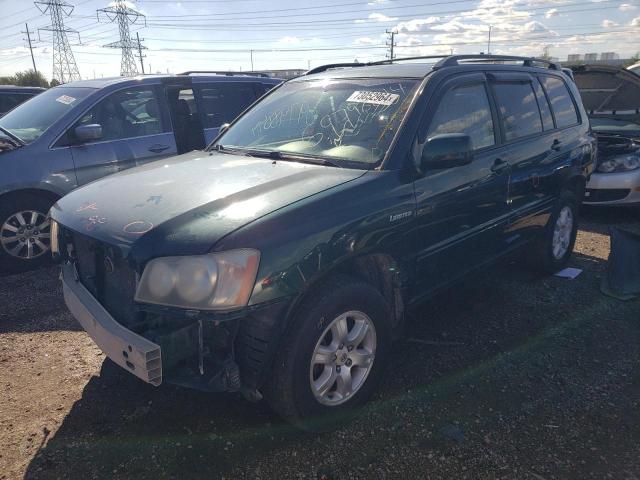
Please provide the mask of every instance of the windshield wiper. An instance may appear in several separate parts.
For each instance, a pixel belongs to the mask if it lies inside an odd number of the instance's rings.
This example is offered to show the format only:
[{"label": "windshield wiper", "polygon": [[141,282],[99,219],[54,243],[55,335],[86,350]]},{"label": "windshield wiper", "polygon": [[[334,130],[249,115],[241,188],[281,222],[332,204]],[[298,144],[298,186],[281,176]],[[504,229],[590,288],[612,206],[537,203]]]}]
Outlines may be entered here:
[{"label": "windshield wiper", "polygon": [[0,130],[8,137],[15,142],[17,142],[17,146],[24,146],[26,143],[21,139],[15,135],[13,134],[5,128],[1,126],[0,125]]},{"label": "windshield wiper", "polygon": [[317,165],[330,166],[338,168],[343,168],[343,166],[338,162],[328,158],[307,154],[289,152],[285,152],[277,150],[269,150],[255,149],[236,147],[226,147],[222,145],[216,145],[216,151],[221,151],[227,153],[244,155],[252,157],[272,159],[273,160],[289,160]]}]

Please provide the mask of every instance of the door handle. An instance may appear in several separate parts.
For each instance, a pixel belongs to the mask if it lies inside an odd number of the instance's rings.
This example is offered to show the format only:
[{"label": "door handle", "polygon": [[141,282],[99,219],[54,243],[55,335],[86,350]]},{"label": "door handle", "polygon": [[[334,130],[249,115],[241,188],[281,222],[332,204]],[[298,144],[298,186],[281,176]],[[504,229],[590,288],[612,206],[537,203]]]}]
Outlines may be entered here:
[{"label": "door handle", "polygon": [[168,145],[164,145],[156,144],[149,147],[148,146],[148,151],[155,153],[159,153],[164,151],[170,148],[170,146]]},{"label": "door handle", "polygon": [[556,139],[555,139],[552,144],[551,149],[555,151],[556,151],[560,150],[562,142],[560,140]]},{"label": "door handle", "polygon": [[491,167],[491,171],[495,173],[498,173],[504,170],[510,166],[509,163],[499,158],[497,158]]}]

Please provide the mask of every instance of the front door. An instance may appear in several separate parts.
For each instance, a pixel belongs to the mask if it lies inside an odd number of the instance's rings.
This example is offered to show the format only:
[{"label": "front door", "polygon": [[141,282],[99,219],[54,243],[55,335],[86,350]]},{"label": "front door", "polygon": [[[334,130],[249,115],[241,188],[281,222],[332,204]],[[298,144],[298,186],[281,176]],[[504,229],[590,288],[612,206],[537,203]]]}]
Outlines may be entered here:
[{"label": "front door", "polygon": [[448,133],[464,133],[471,137],[473,148],[473,159],[470,164],[458,167],[425,171],[423,177],[415,181],[415,188],[417,205],[416,234],[418,247],[416,293],[417,297],[458,278],[471,269],[499,254],[505,248],[504,231],[508,220],[509,208],[507,203],[509,172],[509,165],[502,160],[496,128],[496,113],[491,103],[486,80],[483,74],[471,74],[446,83],[434,97],[441,99],[431,118],[427,115],[418,140],[421,144],[434,135]]},{"label": "front door", "polygon": [[[169,126],[163,122],[159,106],[157,91],[153,86],[124,89],[113,93],[100,101],[80,118],[68,133],[78,184],[81,185],[101,177],[135,166],[176,154],[175,140]],[[94,141],[82,143],[73,140],[76,126],[98,124],[102,127],[102,137]]]}]

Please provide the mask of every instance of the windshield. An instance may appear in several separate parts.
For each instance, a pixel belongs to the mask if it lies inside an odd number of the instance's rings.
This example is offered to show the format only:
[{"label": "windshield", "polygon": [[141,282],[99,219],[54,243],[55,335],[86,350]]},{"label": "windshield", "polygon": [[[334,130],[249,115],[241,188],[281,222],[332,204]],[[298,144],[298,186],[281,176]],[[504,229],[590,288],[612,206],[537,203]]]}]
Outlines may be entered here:
[{"label": "windshield", "polygon": [[60,118],[79,103],[83,99],[96,90],[88,88],[57,87],[41,93],[15,108],[0,119],[0,126],[7,131],[25,143],[30,143],[38,138],[52,125]]},{"label": "windshield", "polygon": [[624,132],[640,134],[640,123],[627,119],[601,118],[590,118],[592,129],[597,132],[608,133],[618,132],[622,133]]},{"label": "windshield", "polygon": [[325,159],[329,159],[333,163],[352,163],[371,166],[379,162],[385,154],[407,110],[418,81],[403,79],[347,79],[331,80],[324,79],[313,81],[296,81],[284,85],[259,103],[236,122],[217,142],[222,148],[272,152]]}]

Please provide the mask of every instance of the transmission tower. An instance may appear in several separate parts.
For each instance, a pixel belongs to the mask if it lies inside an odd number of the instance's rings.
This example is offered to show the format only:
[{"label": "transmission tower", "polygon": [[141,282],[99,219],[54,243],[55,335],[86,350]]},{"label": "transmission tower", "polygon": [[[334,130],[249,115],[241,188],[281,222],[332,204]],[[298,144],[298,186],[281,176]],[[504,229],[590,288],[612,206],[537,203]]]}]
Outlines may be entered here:
[{"label": "transmission tower", "polygon": [[43,14],[50,13],[51,25],[38,29],[38,34],[40,39],[40,31],[46,31],[51,32],[53,36],[53,65],[52,78],[64,83],[81,79],[79,71],[72,51],[69,42],[67,34],[77,34],[79,39],[79,33],[75,30],[64,27],[64,17],[68,16],[72,13],[74,6],[63,0],[39,0],[34,3]]},{"label": "transmission tower", "polygon": [[102,16],[107,18],[111,22],[117,22],[119,29],[120,40],[106,45],[107,48],[120,48],[122,53],[120,75],[127,77],[138,75],[138,70],[137,63],[134,56],[136,51],[140,52],[143,47],[137,42],[131,39],[130,30],[130,25],[135,24],[142,18],[146,22],[145,16],[133,9],[127,6],[126,0],[116,0],[111,6],[97,10],[97,17],[99,22]]}]

